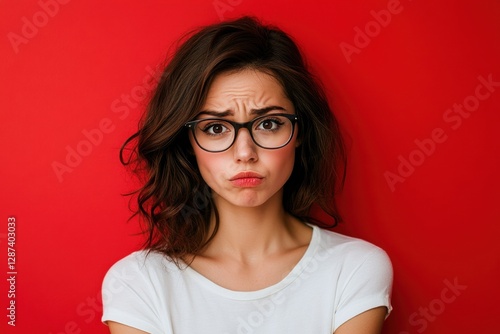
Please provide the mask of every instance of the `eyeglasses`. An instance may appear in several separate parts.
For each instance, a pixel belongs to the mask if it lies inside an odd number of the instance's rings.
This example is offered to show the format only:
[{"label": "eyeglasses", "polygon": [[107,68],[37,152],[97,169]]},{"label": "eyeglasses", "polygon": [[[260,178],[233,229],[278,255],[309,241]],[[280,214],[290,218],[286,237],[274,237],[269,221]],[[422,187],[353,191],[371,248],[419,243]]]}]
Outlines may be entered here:
[{"label": "eyeglasses", "polygon": [[190,121],[184,125],[191,129],[195,140],[199,147],[206,151],[215,153],[224,151],[228,149],[234,144],[239,130],[243,128],[248,130],[254,143],[260,147],[267,149],[277,149],[286,146],[292,138],[294,133],[295,124],[298,120],[297,115],[287,114],[271,114],[258,117],[248,122],[240,123],[218,118],[210,118]]}]

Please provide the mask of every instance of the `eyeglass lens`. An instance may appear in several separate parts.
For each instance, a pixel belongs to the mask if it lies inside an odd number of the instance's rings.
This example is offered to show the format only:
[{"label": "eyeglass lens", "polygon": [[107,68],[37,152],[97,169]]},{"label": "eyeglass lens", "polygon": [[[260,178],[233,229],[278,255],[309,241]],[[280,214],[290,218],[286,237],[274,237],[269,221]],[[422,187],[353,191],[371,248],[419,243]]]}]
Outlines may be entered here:
[{"label": "eyeglass lens", "polygon": [[194,127],[194,132],[195,139],[200,147],[208,151],[223,151],[227,149],[234,143],[236,134],[243,127],[248,127],[251,131],[251,135],[255,143],[259,146],[270,149],[278,148],[287,144],[290,140],[293,134],[293,122],[285,116],[277,115],[267,115],[254,119],[248,126],[241,126],[241,123],[235,123],[222,119],[209,119],[197,121]]}]

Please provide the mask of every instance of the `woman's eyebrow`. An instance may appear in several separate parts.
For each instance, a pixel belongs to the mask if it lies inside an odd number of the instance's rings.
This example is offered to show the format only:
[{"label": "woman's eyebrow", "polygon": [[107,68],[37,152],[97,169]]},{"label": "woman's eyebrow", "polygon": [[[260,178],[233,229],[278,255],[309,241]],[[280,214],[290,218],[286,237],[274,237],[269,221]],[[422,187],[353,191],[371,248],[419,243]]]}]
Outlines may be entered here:
[{"label": "woman's eyebrow", "polygon": [[270,106],[266,107],[258,109],[251,109],[251,114],[255,114],[259,116],[267,113],[270,111],[277,110],[286,111],[286,109],[282,107],[278,106]]},{"label": "woman's eyebrow", "polygon": [[208,115],[218,117],[224,117],[229,116],[234,114],[229,110],[219,112],[219,111],[204,110],[200,112],[199,111],[198,116],[203,115]]},{"label": "woman's eyebrow", "polygon": [[[225,117],[234,115],[235,114],[231,110],[221,111],[204,110],[200,112],[199,111],[198,116],[203,115],[207,115],[217,117]],[[276,110],[286,111],[286,109],[282,107],[278,106],[269,106],[264,108],[252,109],[250,110],[250,114],[259,116],[267,113],[271,111]]]}]

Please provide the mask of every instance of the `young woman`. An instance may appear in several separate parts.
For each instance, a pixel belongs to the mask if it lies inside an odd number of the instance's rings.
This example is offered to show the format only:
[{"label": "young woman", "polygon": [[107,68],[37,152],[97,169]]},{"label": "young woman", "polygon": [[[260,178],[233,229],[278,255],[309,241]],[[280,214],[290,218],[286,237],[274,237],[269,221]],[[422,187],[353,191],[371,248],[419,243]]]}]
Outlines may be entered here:
[{"label": "young woman", "polygon": [[116,263],[109,271],[103,283],[104,320],[113,334],[155,333],[180,334],[204,333],[223,334],[253,333],[274,334],[380,334],[383,321],[390,311],[392,272],[390,261],[383,250],[367,242],[338,234],[322,228],[326,226],[309,217],[311,206],[316,204],[338,221],[339,217],[335,209],[333,195],[342,177],[343,147],[338,127],[323,92],[308,71],[296,45],[285,33],[276,28],[263,25],[254,19],[245,17],[237,20],[208,26],[191,35],[179,48],[166,67],[138,132],[129,139],[124,147],[134,142],[131,158],[121,160],[126,164],[134,163],[145,180],[138,192],[138,212],[144,219],[148,238],[144,250],[135,252]]}]

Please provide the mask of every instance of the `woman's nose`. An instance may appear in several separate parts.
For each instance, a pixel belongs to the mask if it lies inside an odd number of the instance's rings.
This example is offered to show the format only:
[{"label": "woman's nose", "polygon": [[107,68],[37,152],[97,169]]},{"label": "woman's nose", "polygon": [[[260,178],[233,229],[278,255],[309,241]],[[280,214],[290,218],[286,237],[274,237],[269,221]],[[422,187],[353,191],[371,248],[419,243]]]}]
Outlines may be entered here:
[{"label": "woman's nose", "polygon": [[252,138],[248,129],[243,128],[238,131],[237,136],[233,145],[234,157],[236,161],[244,161],[242,162],[251,161],[257,161],[258,159],[257,150],[257,146],[254,142]]}]

